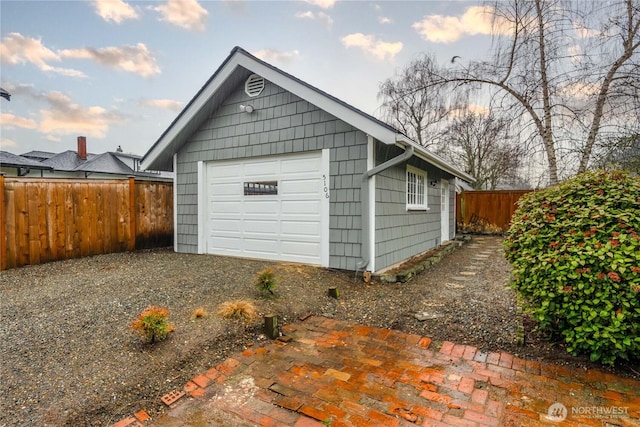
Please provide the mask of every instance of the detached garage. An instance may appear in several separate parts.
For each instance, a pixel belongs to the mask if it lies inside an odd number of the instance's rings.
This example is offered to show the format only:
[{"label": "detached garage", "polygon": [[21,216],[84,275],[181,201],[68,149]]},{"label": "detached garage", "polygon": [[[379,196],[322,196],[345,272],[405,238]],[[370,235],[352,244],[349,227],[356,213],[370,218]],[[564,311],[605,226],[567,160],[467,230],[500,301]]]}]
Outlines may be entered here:
[{"label": "detached garage", "polygon": [[421,147],[395,129],[238,48],[234,48],[231,53],[143,158],[142,168],[174,171],[175,250],[179,252],[211,254],[303,263],[348,270],[379,271],[441,244],[455,236],[455,178],[471,182],[472,178]]}]

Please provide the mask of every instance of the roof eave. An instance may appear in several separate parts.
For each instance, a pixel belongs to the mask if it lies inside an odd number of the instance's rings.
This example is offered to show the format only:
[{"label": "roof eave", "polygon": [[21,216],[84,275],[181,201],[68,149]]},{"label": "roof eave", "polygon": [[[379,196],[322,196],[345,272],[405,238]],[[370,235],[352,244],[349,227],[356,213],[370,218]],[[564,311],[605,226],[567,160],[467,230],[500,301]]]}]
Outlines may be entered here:
[{"label": "roof eave", "polygon": [[461,171],[448,163],[447,161],[436,155],[428,151],[423,147],[412,140],[405,135],[398,133],[396,136],[396,142],[399,143],[413,146],[417,155],[429,163],[461,179],[470,183],[474,183],[476,180],[473,176]]}]

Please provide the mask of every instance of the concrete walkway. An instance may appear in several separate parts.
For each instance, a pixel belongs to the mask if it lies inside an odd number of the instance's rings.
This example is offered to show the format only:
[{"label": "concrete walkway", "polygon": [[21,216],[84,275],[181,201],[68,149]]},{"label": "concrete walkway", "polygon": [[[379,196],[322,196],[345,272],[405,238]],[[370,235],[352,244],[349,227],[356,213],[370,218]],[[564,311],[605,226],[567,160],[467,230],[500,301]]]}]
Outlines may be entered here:
[{"label": "concrete walkway", "polygon": [[394,331],[351,324],[320,317],[312,317],[298,323],[283,327],[286,341],[276,341],[263,348],[249,349],[228,359],[223,363],[195,377],[181,389],[168,394],[163,399],[173,407],[161,419],[144,421],[144,415],[121,421],[118,426],[152,426],[163,427],[186,426],[333,426],[527,426],[550,425],[573,426],[640,426],[640,383],[594,370],[571,372],[562,367],[523,360],[506,353],[483,353],[473,347],[444,342],[439,349],[432,346],[429,338]]}]

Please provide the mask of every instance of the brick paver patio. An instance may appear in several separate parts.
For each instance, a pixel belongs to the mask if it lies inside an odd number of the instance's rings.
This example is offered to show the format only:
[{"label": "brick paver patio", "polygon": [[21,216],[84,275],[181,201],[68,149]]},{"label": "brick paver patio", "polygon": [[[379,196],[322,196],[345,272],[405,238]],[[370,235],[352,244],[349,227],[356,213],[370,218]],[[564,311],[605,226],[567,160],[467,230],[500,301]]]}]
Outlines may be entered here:
[{"label": "brick paver patio", "polygon": [[170,396],[179,396],[183,390],[187,395],[178,399],[166,415],[159,419],[141,422],[140,417],[123,420],[116,425],[151,425],[160,427],[229,425],[292,426],[518,426],[556,425],[567,426],[640,426],[640,383],[595,370],[575,372],[559,366],[524,360],[505,353],[483,353],[472,347],[446,342],[435,349],[428,338],[395,331],[351,324],[320,317],[312,317],[304,321],[284,327],[286,342],[276,341],[263,348],[249,349],[228,359],[223,363],[196,377]]}]

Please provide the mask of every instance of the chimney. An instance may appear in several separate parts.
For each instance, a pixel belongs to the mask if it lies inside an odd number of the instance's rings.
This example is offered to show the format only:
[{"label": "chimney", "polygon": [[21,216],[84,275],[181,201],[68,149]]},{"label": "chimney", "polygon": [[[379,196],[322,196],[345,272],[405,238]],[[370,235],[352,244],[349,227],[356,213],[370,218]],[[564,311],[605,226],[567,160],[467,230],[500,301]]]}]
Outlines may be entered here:
[{"label": "chimney", "polygon": [[84,160],[88,159],[87,158],[86,137],[84,136],[78,136],[77,141],[77,153],[78,157]]}]

